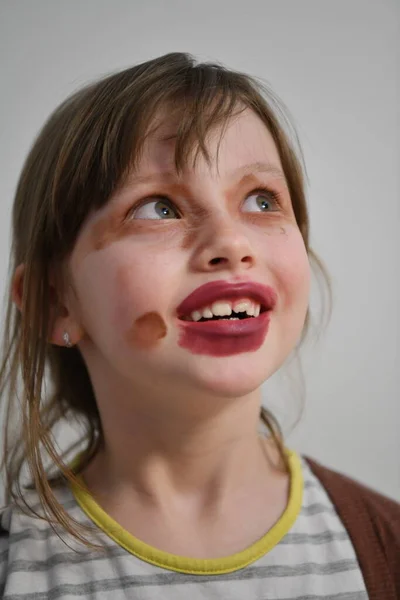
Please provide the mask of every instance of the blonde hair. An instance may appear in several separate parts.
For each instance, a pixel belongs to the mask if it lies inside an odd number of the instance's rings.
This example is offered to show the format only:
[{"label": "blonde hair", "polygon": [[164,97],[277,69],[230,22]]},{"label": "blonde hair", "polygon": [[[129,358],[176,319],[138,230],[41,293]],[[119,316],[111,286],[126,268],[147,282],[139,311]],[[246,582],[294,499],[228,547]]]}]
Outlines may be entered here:
[{"label": "blonde hair", "polygon": [[[309,256],[329,285],[328,276],[322,264],[309,246],[309,222],[305,195],[304,170],[300,146],[284,110],[272,92],[256,79],[216,64],[196,64],[191,55],[172,53],[116,73],[90,84],[73,94],[54,111],[42,128],[27,157],[17,186],[12,215],[13,238],[10,266],[10,282],[17,266],[25,265],[22,305],[20,312],[12,302],[10,289],[4,336],[4,355],[0,373],[0,394],[7,399],[3,452],[7,502],[12,501],[39,517],[59,526],[86,543],[81,527],[67,513],[56,498],[53,484],[45,467],[45,456],[56,467],[64,480],[77,483],[76,475],[56,449],[52,433],[54,426],[72,414],[78,416],[86,425],[83,467],[96,452],[103,439],[102,425],[87,367],[77,348],[68,349],[48,343],[50,328],[50,270],[56,266],[61,267],[72,250],[83,223],[90,212],[105,205],[113,192],[139,160],[145,139],[154,125],[155,116],[166,108],[179,114],[174,164],[179,172],[184,167],[191,150],[196,149],[194,160],[199,152],[208,160],[206,136],[217,125],[224,126],[240,105],[253,110],[266,125],[276,144],[289,189],[296,219]],[[271,412],[262,407],[260,417],[274,440],[286,469],[287,463],[281,428]],[[23,466],[28,467],[44,516],[26,503],[21,482]],[[12,433],[16,413],[20,416],[17,430]],[[308,313],[302,338],[307,330],[309,318]],[[50,382],[51,392],[46,391],[46,380]]]}]

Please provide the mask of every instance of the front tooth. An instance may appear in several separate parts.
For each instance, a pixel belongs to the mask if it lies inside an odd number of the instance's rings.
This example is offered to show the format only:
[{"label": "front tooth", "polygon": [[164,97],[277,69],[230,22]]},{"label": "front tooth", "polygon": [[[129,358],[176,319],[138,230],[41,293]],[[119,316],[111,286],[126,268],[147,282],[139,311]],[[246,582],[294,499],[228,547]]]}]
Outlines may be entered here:
[{"label": "front tooth", "polygon": [[198,321],[202,318],[202,314],[198,311],[194,311],[191,313],[191,317],[192,321]]},{"label": "front tooth", "polygon": [[254,317],[258,317],[260,314],[260,308],[261,308],[259,304],[257,304],[256,306],[255,304],[254,311]]},{"label": "front tooth", "polygon": [[246,312],[248,315],[249,316],[254,316],[254,311],[255,307],[253,303],[249,303],[247,307]]},{"label": "front tooth", "polygon": [[203,317],[206,318],[212,318],[214,316],[213,313],[210,308],[206,307],[208,308],[203,309],[202,314]]},{"label": "front tooth", "polygon": [[216,302],[212,304],[211,308],[213,315],[218,316],[230,316],[232,312],[232,308],[230,304],[225,302]]},{"label": "front tooth", "polygon": [[238,304],[234,304],[233,308],[234,312],[238,312],[236,313],[243,312],[247,312],[250,304],[248,301],[244,301],[240,302],[236,303]]}]

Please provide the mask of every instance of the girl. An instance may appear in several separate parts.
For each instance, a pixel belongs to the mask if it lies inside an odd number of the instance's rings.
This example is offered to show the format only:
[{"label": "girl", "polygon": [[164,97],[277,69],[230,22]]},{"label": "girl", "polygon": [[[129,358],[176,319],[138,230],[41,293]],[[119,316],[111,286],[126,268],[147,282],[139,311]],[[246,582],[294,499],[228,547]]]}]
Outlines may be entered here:
[{"label": "girl", "polygon": [[[400,505],[286,447],[278,423],[261,404],[260,385],[281,367],[307,329],[311,261],[319,264],[309,245],[309,228],[301,163],[273,95],[248,76],[211,64],[196,64],[189,55],[175,53],[138,65],[90,85],[66,100],[48,120],[30,152],[20,178],[13,210],[12,277],[1,382],[9,397],[4,443],[7,506],[1,516],[0,557],[0,588],[3,599],[158,598],[294,599],[298,598],[399,599]],[[71,462],[57,447],[54,426],[73,415],[86,424],[85,445]],[[27,467],[32,485],[25,485]],[[259,431],[260,416],[266,431]]]}]

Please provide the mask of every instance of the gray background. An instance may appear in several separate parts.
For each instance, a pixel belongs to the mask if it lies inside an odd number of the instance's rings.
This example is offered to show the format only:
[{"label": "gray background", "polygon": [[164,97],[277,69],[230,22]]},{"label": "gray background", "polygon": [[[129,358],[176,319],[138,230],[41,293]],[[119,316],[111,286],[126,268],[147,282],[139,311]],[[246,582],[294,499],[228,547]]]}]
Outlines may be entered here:
[{"label": "gray background", "polygon": [[[0,279],[6,281],[9,245],[9,223],[12,200],[21,165],[35,135],[49,114],[67,95],[90,79],[170,51],[187,51],[202,59],[216,60],[266,79],[291,110],[303,145],[310,180],[311,242],[329,268],[335,293],[331,324],[317,343],[307,344],[301,354],[305,384],[305,409],[300,422],[288,437],[287,444],[400,500],[400,470],[399,265],[399,164],[399,99],[399,3],[394,0],[279,0],[215,1],[43,0],[2,0],[0,4],[0,67],[1,71],[0,120]],[[301,375],[295,362],[265,385],[264,400],[278,412],[287,433],[300,411]]]}]

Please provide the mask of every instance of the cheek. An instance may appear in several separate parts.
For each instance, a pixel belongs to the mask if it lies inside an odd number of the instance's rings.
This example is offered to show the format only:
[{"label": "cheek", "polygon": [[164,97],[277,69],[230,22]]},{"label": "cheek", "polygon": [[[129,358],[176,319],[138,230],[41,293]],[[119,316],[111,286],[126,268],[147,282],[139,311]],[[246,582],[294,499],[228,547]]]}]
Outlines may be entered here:
[{"label": "cheek", "polygon": [[135,314],[135,307],[137,317],[141,307],[146,312],[146,285],[145,269],[141,269],[139,265],[113,253],[104,251],[93,253],[85,257],[76,271],[75,280],[78,291],[81,314],[85,325],[90,333],[105,331],[109,328],[113,331],[122,331],[124,320]]},{"label": "cheek", "polygon": [[167,335],[167,328],[165,315],[168,309],[171,291],[174,287],[175,273],[171,266],[175,261],[164,261],[165,253],[146,253],[147,259],[139,262],[131,261],[127,263],[118,265],[115,269],[111,285],[114,290],[109,317],[119,338],[132,346],[143,349],[151,347]]},{"label": "cheek", "polygon": [[129,244],[116,243],[103,250],[91,253],[75,263],[75,279],[79,293],[79,301],[81,308],[82,324],[91,339],[101,344],[106,343],[114,346],[126,342],[131,346],[147,348],[167,335],[165,314],[171,294],[171,290],[175,289],[174,282],[177,278],[176,274],[180,261],[173,248],[166,252],[153,247],[136,248]]},{"label": "cheek", "polygon": [[74,279],[79,306],[79,317],[82,325],[88,336],[92,341],[99,342],[104,335],[109,335],[109,328],[115,327],[112,320],[113,308],[117,292],[114,283],[112,273],[112,264],[105,258],[100,258],[100,254],[94,254],[85,257],[75,270]]},{"label": "cheek", "polygon": [[278,291],[283,299],[284,305],[286,308],[298,306],[299,310],[305,311],[308,305],[310,288],[310,266],[308,257],[304,242],[300,232],[297,227],[291,225],[282,227],[269,241],[267,256],[268,265],[275,277],[278,288]]}]

